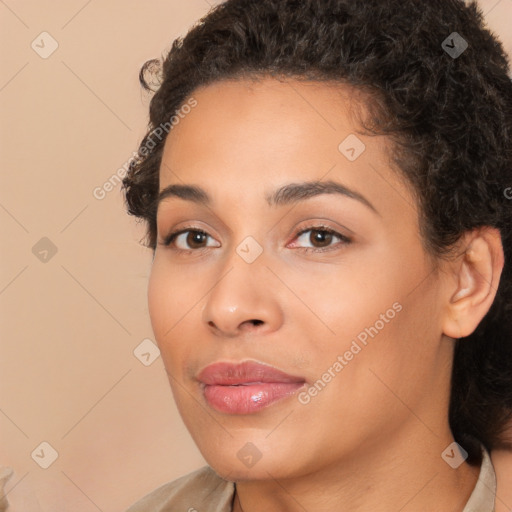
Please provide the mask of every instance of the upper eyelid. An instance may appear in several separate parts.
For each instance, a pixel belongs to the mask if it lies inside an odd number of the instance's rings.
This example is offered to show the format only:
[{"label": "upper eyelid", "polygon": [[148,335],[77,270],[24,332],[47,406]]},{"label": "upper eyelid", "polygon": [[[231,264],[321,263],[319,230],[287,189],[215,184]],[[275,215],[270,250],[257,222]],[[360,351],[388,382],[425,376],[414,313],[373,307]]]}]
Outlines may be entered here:
[{"label": "upper eyelid", "polygon": [[173,241],[175,241],[177,237],[182,235],[188,232],[193,232],[205,234],[206,236],[210,238],[215,239],[212,235],[205,230],[201,228],[190,226],[191,227],[186,227],[173,231],[164,237],[163,240],[164,243],[172,238]]},{"label": "upper eyelid", "polygon": [[[300,222],[299,224],[303,224],[305,222],[312,222],[312,224],[303,227],[298,230],[294,230],[296,235],[302,232],[310,229],[321,228],[333,230],[342,234],[347,233],[343,236],[350,237],[356,233],[348,227],[328,219],[323,219],[319,217],[315,220],[311,221],[305,220]],[[190,230],[205,232],[210,236],[213,236],[208,231],[209,228],[203,228],[197,225],[191,224],[171,231],[177,233]],[[222,223],[222,230],[226,229],[226,231],[229,235],[233,235],[233,231]],[[157,221],[157,234],[168,231],[165,229],[160,229]],[[339,227],[326,225],[329,223],[334,223],[339,225]],[[274,226],[271,230],[275,229],[275,224]]]}]

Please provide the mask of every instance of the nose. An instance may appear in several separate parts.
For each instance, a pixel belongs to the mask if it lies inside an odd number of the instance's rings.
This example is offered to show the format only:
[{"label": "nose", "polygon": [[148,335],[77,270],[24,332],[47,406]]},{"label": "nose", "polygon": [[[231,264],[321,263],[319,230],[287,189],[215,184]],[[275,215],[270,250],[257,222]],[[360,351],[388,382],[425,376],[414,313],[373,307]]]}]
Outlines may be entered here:
[{"label": "nose", "polygon": [[228,338],[232,338],[253,332],[264,334],[278,330],[283,320],[283,314],[279,304],[278,294],[273,292],[276,288],[275,277],[260,259],[249,264],[239,258],[239,261],[234,261],[229,268],[216,283],[208,296],[202,311],[202,320],[208,327],[214,335]]}]

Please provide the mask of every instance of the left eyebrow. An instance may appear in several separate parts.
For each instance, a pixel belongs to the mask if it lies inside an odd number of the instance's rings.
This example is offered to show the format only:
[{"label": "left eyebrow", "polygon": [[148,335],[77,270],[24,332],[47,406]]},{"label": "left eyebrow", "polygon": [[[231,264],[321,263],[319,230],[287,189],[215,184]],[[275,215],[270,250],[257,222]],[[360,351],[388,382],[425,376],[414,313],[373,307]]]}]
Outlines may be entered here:
[{"label": "left eyebrow", "polygon": [[[269,206],[282,206],[306,200],[310,198],[324,194],[339,194],[358,201],[378,215],[381,215],[374,206],[361,194],[337,182],[331,181],[309,181],[311,182],[291,183],[287,184],[277,189],[270,194],[265,194],[265,199]],[[157,208],[161,201],[167,198],[176,197],[185,200],[191,201],[197,204],[208,206],[212,205],[212,199],[205,190],[196,185],[171,184],[160,191],[157,200]]]},{"label": "left eyebrow", "polygon": [[281,206],[305,200],[323,194],[339,194],[358,201],[363,204],[377,214],[380,215],[376,208],[361,194],[337,182],[331,181],[311,181],[300,183],[291,183],[279,188],[271,194],[266,195],[265,199],[270,206]]}]

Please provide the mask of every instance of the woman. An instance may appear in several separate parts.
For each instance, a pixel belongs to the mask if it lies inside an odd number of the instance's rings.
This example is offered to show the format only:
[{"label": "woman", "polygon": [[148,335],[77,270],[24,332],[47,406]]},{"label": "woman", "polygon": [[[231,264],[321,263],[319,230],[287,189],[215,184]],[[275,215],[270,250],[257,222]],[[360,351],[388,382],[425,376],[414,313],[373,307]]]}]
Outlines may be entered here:
[{"label": "woman", "polygon": [[[147,243],[154,255],[148,291],[149,313],[178,409],[208,466],[154,491],[130,508],[130,512],[166,510],[229,511],[492,511],[499,496],[489,451],[509,447],[503,435],[512,410],[511,261],[512,202],[507,193],[512,183],[512,89],[502,45],[485,29],[478,7],[455,0],[229,0],[214,9],[182,39],[175,41],[160,73],[160,85],[150,104],[150,127],[124,181],[128,210],[147,222]],[[147,86],[146,71],[156,70],[154,60],[141,69],[141,82]]]}]

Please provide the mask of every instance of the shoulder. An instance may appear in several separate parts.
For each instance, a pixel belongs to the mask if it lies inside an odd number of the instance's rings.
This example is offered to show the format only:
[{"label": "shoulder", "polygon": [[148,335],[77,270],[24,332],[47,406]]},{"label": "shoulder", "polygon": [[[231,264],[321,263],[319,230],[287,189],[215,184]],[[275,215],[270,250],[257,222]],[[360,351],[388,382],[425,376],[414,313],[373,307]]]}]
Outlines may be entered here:
[{"label": "shoulder", "polygon": [[496,490],[497,485],[495,472],[489,453],[482,444],[481,448],[482,454],[482,460],[478,479],[475,487],[463,511],[464,512],[495,512]]},{"label": "shoulder", "polygon": [[491,458],[495,471],[497,479],[497,494],[502,502],[512,504],[512,450],[501,448],[503,449],[498,449],[491,452]]},{"label": "shoulder", "polygon": [[159,487],[132,505],[126,512],[171,512],[175,510],[186,512],[200,511],[205,512],[231,512],[231,504],[234,493],[234,484],[219,477],[210,466],[206,466]]}]

